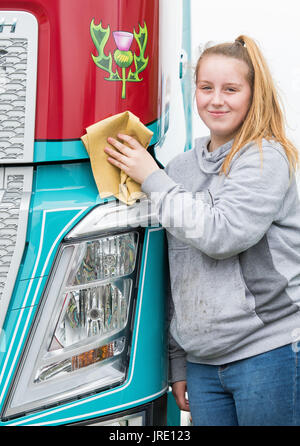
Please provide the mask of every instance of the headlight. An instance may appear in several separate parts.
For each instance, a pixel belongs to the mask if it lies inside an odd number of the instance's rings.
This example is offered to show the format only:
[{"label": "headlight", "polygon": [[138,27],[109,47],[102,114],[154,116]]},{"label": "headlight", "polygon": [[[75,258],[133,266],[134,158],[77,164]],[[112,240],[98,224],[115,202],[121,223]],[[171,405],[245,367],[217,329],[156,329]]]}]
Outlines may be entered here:
[{"label": "headlight", "polygon": [[[106,205],[95,208],[66,238],[60,249],[53,268],[19,367],[6,403],[5,416],[7,418],[74,397],[121,384],[125,380],[129,361],[127,352],[131,339],[130,325],[133,315],[132,310],[137,288],[136,279],[138,260],[143,233],[140,229],[124,230],[116,232],[120,224],[114,224],[118,210],[124,213],[124,205],[109,207],[110,220]],[[113,227],[115,233],[104,231],[101,213],[105,218],[105,226]],[[97,225],[91,225],[94,216],[101,227],[100,234],[96,237]],[[86,228],[92,228],[92,238]]]}]

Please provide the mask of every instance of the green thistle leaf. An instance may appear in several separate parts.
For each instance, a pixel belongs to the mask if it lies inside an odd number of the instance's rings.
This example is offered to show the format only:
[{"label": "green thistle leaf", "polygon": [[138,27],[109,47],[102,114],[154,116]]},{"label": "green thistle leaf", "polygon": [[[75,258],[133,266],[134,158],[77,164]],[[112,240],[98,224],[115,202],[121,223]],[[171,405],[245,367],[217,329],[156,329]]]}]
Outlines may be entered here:
[{"label": "green thistle leaf", "polygon": [[139,74],[145,69],[148,63],[149,57],[145,58],[144,55],[147,43],[148,35],[146,23],[144,23],[143,29],[139,24],[139,34],[134,29],[134,37],[138,45],[140,53],[138,57],[135,53],[134,55],[135,73],[130,70],[126,81],[138,82],[142,80],[142,78],[139,78]]},{"label": "green thistle leaf", "polygon": [[112,67],[112,56],[110,52],[107,57],[104,53],[104,48],[107,42],[110,35],[110,29],[109,24],[107,28],[102,28],[102,21],[99,25],[95,25],[93,17],[90,27],[90,31],[92,39],[96,48],[98,52],[98,56],[95,56],[92,54],[93,61],[98,67],[106,71],[110,74],[109,78],[105,78],[108,80],[121,80],[121,79],[117,71],[113,72]]}]

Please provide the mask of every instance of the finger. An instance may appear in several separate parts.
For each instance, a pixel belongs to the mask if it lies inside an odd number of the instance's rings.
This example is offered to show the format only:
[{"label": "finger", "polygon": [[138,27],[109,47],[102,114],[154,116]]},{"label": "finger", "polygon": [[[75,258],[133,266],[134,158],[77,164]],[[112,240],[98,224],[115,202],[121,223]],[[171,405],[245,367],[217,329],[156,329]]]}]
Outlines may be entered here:
[{"label": "finger", "polygon": [[130,156],[132,149],[131,149],[115,139],[111,137],[110,136],[107,140],[110,144],[114,146],[117,150],[127,156]]},{"label": "finger", "polygon": [[183,410],[190,412],[190,408],[188,400],[185,400],[185,408]]},{"label": "finger", "polygon": [[190,411],[189,404],[185,399],[184,402],[182,404],[181,410],[189,412]]},{"label": "finger", "polygon": [[180,398],[176,399],[176,402],[178,406],[181,410],[188,411],[190,411],[188,402],[187,401],[185,398]]},{"label": "finger", "polygon": [[177,404],[180,409],[186,411],[190,411],[188,398],[186,396],[186,383],[187,382],[183,381],[181,382],[177,382],[173,384],[172,388],[172,392],[176,401]]},{"label": "finger", "polygon": [[108,157],[108,159],[107,160],[112,164],[120,169],[126,173],[127,173],[129,168],[127,167],[129,166],[127,166],[121,162],[113,158]]},{"label": "finger", "polygon": [[127,165],[128,161],[128,157],[125,156],[121,153],[108,147],[105,147],[104,151],[111,157],[124,164]]},{"label": "finger", "polygon": [[144,148],[134,137],[127,135],[119,133],[117,136],[128,144],[131,148],[136,150],[139,149]]}]

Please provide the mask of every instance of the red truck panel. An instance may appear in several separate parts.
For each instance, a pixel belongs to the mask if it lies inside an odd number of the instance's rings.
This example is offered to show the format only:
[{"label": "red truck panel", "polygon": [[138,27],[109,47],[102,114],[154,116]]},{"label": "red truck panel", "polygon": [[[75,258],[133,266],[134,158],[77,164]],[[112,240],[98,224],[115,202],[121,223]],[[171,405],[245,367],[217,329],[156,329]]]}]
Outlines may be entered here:
[{"label": "red truck panel", "polygon": [[[108,116],[128,110],[139,116],[145,125],[158,119],[159,96],[158,61],[158,0],[40,0],[36,1],[14,0],[0,0],[0,10],[21,10],[30,12],[36,16],[39,26],[37,100],[35,138],[39,140],[53,140],[76,139],[83,135],[86,127]],[[115,32],[124,32],[130,34],[112,34]],[[109,52],[111,56],[111,67],[109,67]],[[99,57],[102,48],[104,57]],[[102,68],[110,69],[110,73]]]}]

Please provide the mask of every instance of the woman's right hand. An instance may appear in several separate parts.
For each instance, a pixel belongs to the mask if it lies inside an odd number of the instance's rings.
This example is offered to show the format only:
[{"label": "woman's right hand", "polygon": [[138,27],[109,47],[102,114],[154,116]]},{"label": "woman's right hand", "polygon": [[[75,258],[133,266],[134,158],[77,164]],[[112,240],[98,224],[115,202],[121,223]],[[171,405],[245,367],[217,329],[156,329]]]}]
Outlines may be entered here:
[{"label": "woman's right hand", "polygon": [[180,410],[186,411],[190,412],[189,404],[188,400],[185,395],[187,388],[186,381],[178,381],[172,384],[172,393]]}]

